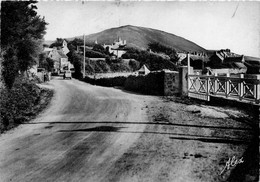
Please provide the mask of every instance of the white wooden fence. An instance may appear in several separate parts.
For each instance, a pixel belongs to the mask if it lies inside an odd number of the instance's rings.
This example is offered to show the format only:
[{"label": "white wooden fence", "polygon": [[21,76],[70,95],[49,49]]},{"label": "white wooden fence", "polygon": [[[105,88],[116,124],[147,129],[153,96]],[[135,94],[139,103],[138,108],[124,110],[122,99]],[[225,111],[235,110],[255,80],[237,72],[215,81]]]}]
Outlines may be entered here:
[{"label": "white wooden fence", "polygon": [[246,102],[250,102],[254,104],[260,104],[260,75],[252,76],[252,78],[244,78],[243,73],[238,77],[230,77],[229,75],[225,76],[218,76],[196,75],[188,75],[188,96],[191,97],[210,101],[210,96],[220,97],[242,101]]},{"label": "white wooden fence", "polygon": [[249,102],[253,104],[260,105],[260,75],[248,75],[241,74],[231,77],[229,73],[225,76],[211,75],[213,76],[205,75],[196,75],[191,71],[189,54],[187,54],[188,64],[188,73],[187,77],[188,81],[188,96],[195,98],[209,101],[211,96],[237,100],[244,102]]}]

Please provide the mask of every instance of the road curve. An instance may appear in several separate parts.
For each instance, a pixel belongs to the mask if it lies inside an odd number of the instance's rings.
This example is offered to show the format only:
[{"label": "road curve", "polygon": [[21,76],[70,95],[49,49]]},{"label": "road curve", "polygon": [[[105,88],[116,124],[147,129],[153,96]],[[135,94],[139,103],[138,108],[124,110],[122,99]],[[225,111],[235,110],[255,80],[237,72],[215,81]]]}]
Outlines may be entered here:
[{"label": "road curve", "polygon": [[[0,181],[51,181],[106,181],[107,176],[116,175],[110,173],[112,167],[116,162],[131,145],[136,142],[145,128],[146,124],[135,124],[130,122],[148,122],[144,107],[155,98],[148,96],[130,94],[118,89],[95,86],[84,83],[73,79],[71,80],[54,79],[49,84],[55,91],[54,97],[51,102],[49,107],[30,123],[24,124],[0,137]],[[137,131],[135,133],[126,131]]]}]

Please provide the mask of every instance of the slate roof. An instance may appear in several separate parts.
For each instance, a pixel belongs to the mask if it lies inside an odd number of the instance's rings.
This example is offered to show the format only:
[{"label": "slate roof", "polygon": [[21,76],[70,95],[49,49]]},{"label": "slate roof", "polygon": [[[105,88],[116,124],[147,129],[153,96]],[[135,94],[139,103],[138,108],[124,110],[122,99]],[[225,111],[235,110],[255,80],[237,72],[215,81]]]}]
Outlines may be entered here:
[{"label": "slate roof", "polygon": [[244,56],[241,56],[237,57],[227,57],[224,59],[224,63],[228,63],[239,62],[244,62]]},{"label": "slate roof", "polygon": [[64,53],[62,50],[57,50],[57,51],[61,57],[62,58],[68,58]]}]

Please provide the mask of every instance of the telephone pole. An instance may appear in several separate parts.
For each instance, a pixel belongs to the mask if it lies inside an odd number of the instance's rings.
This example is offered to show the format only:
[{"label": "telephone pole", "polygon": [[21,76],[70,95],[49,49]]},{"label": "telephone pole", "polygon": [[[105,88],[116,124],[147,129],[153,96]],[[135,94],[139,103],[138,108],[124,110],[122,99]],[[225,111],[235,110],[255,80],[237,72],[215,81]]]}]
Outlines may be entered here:
[{"label": "telephone pole", "polygon": [[84,60],[83,65],[83,78],[85,78],[85,34],[83,34],[84,46],[83,55],[84,59],[83,57]]}]

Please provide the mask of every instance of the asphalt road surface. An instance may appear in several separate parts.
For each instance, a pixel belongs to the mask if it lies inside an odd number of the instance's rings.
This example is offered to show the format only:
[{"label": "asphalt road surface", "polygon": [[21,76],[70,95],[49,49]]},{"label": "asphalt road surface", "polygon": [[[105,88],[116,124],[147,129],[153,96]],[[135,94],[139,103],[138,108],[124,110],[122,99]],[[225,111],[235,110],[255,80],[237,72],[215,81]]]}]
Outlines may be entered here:
[{"label": "asphalt road surface", "polygon": [[120,181],[149,181],[204,182],[226,181],[231,171],[227,171],[223,176],[218,175],[230,156],[241,157],[245,150],[251,137],[250,128],[246,124],[229,119],[216,119],[204,118],[185,111],[187,105],[173,102],[166,102],[155,96],[147,96],[125,92],[119,89],[95,86],[75,80],[53,79],[47,86],[55,90],[54,97],[47,109],[31,122],[22,125],[0,136],[0,181],[35,182],[54,182],[73,181],[77,182]]}]

